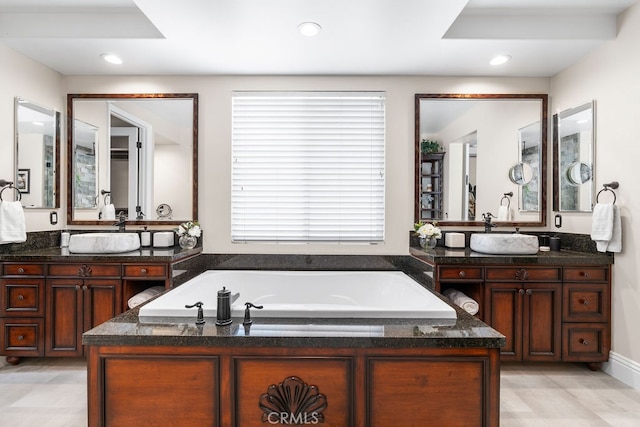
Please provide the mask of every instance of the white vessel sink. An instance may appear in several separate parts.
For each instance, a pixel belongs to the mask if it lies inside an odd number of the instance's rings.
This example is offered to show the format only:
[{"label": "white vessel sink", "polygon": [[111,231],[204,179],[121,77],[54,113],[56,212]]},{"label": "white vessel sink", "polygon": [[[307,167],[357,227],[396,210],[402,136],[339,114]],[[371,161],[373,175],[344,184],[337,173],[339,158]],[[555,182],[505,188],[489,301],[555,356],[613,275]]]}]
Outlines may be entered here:
[{"label": "white vessel sink", "polygon": [[100,254],[121,253],[133,251],[140,248],[140,241],[138,233],[87,233],[83,234],[74,234],[70,236],[69,249],[69,253],[87,253]]},{"label": "white vessel sink", "polygon": [[509,234],[497,233],[473,233],[470,239],[470,247],[473,251],[488,254],[518,255],[531,254],[537,254],[539,247],[538,239],[536,236],[516,233]]}]

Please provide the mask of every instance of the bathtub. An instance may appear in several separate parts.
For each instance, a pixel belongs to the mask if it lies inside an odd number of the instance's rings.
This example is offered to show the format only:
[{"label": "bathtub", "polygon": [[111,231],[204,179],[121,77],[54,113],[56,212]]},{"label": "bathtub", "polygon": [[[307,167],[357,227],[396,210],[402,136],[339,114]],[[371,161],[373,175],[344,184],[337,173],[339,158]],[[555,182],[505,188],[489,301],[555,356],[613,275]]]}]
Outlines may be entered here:
[{"label": "bathtub", "polygon": [[456,319],[456,313],[453,308],[401,271],[297,271],[243,270],[208,270],[141,307],[139,313],[140,323],[153,323],[168,318],[174,321],[195,320],[196,309],[187,309],[184,305],[191,305],[199,301],[203,302],[204,317],[216,319],[217,292],[224,287],[239,296],[232,305],[232,318],[243,318],[246,302],[264,306],[262,310],[252,309],[250,314],[254,320],[263,317],[294,318],[370,318],[391,319],[395,318],[414,319]]}]

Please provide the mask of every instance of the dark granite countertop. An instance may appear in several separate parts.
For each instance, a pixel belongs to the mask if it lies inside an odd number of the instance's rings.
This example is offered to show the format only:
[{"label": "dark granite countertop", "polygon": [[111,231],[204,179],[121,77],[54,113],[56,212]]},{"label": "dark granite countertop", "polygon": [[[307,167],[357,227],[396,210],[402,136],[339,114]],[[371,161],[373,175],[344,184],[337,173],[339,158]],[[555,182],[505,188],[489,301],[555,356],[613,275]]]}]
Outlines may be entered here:
[{"label": "dark granite countertop", "polygon": [[432,265],[439,264],[464,264],[468,265],[479,264],[509,264],[520,265],[524,264],[531,265],[608,265],[613,263],[613,257],[605,254],[595,254],[591,253],[566,250],[557,251],[539,252],[533,255],[492,255],[475,252],[468,248],[462,249],[452,249],[444,247],[437,247],[433,249],[424,249],[411,247],[410,252],[411,256]]},{"label": "dark granite countertop", "polygon": [[198,247],[188,250],[183,249],[178,246],[166,248],[142,248],[133,252],[110,254],[79,254],[69,253],[68,249],[55,247],[51,247],[36,249],[31,249],[19,252],[0,254],[0,261],[8,262],[15,261],[26,262],[30,261],[35,262],[89,262],[93,261],[106,262],[174,262],[198,254],[202,252],[202,247]]},{"label": "dark granite countertop", "polygon": [[84,333],[82,342],[86,345],[176,346],[292,347],[339,348],[498,348],[505,345],[505,337],[476,318],[456,307],[458,320],[394,319],[290,319],[261,318],[254,316],[252,325],[247,329],[242,325],[242,319],[235,319],[231,325],[221,327],[215,326],[215,319],[207,319],[204,325],[196,326],[195,321],[190,323],[166,323],[148,324],[138,322],[138,307],[126,312]]}]

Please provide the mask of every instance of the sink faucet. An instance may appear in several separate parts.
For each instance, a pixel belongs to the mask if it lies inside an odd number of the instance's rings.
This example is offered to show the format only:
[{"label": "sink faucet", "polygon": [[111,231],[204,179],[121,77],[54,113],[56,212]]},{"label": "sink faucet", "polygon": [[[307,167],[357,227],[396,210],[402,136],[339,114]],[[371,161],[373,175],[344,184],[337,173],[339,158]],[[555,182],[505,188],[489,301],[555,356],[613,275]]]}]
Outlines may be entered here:
[{"label": "sink faucet", "polygon": [[125,231],[126,221],[126,217],[123,211],[121,211],[118,216],[118,221],[113,225],[118,226],[118,232],[123,232]]},{"label": "sink faucet", "polygon": [[491,218],[495,217],[494,215],[489,212],[481,214],[484,221],[485,233],[489,233],[491,232],[493,227],[497,227],[495,226],[497,225],[491,222]]}]

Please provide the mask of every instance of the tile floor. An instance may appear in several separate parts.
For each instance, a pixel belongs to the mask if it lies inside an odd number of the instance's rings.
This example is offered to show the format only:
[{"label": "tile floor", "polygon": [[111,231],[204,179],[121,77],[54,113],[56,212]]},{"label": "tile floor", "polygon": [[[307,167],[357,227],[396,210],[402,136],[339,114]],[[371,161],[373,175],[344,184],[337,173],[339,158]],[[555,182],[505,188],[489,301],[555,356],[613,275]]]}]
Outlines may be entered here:
[{"label": "tile floor", "polygon": [[[580,364],[503,364],[501,376],[501,426],[525,427],[530,426],[572,427],[593,426],[640,427],[640,391],[634,390],[602,372],[593,372]],[[26,359],[18,365],[0,368],[0,427],[86,427],[86,366],[83,359],[62,359]]]}]

